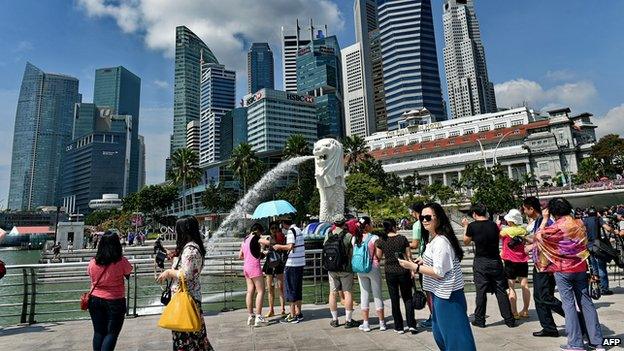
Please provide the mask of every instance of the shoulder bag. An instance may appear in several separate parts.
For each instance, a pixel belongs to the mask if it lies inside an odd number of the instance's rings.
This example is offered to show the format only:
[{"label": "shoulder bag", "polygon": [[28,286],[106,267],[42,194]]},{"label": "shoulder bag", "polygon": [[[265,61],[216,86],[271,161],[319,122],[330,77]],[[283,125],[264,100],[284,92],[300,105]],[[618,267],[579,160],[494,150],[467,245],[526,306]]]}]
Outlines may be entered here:
[{"label": "shoulder bag", "polygon": [[183,273],[179,275],[180,289],[172,297],[170,302],[164,309],[158,324],[159,327],[178,332],[197,332],[201,330],[201,317],[199,309],[195,301],[192,296],[188,291]]},{"label": "shoulder bag", "polygon": [[412,280],[414,281],[413,288],[412,305],[414,309],[419,310],[421,310],[426,306],[427,302],[427,297],[418,279],[417,278]]},{"label": "shoulder bag", "polygon": [[112,263],[108,265],[107,265],[102,272],[88,293],[84,292],[81,296],[80,301],[80,307],[83,311],[88,309],[89,305],[89,301],[92,293],[95,288],[108,268]]}]

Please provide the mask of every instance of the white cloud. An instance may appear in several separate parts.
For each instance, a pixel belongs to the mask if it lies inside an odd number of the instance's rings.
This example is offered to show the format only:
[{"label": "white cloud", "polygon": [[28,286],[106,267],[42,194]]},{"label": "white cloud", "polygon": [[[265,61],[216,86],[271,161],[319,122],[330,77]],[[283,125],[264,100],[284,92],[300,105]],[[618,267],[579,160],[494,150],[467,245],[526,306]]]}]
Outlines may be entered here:
[{"label": "white cloud", "polygon": [[156,87],[163,89],[165,89],[169,88],[169,83],[167,81],[159,80],[154,80],[153,83]]},{"label": "white cloud", "polygon": [[342,16],[336,4],[328,0],[265,0],[259,1],[237,0],[132,0],[121,2],[114,2],[103,0],[78,0],[79,5],[84,8],[88,15],[94,17],[113,17],[123,31],[129,33],[137,33],[142,36],[147,47],[164,53],[169,57],[173,57],[175,45],[175,26],[186,25],[204,41],[215,54],[220,62],[242,73],[245,71],[246,51],[251,42],[259,41],[270,43],[275,53],[280,47],[280,26],[285,25],[294,25],[295,19],[306,21],[313,16],[316,23],[328,24],[331,32],[337,33],[344,23]]},{"label": "white cloud", "polygon": [[31,42],[27,41],[20,41],[12,51],[14,53],[20,53],[33,50],[34,48],[33,44]]},{"label": "white cloud", "polygon": [[624,135],[624,103],[610,110],[602,117],[598,117],[594,119],[594,123],[598,125],[598,127],[596,130],[598,138],[608,134],[615,134]]},{"label": "white cloud", "polygon": [[575,79],[577,75],[573,72],[569,70],[565,69],[561,69],[559,70],[548,70],[546,73],[546,78],[552,81],[560,82],[563,81],[569,81]]},{"label": "white cloud", "polygon": [[568,106],[575,110],[586,110],[598,95],[597,90],[592,82],[588,81],[581,81],[559,85],[546,89],[536,82],[521,78],[494,85],[498,107],[510,107],[519,106],[526,104],[533,108],[542,109],[548,109],[554,107]]}]

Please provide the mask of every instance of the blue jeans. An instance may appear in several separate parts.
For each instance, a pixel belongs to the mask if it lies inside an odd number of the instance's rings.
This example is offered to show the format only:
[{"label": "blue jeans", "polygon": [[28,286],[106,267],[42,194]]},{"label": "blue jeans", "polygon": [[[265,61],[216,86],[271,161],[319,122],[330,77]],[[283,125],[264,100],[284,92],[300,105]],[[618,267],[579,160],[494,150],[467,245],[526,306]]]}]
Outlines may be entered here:
[{"label": "blue jeans", "polygon": [[448,299],[441,298],[432,293],[430,295],[432,298],[432,328],[434,339],[440,350],[445,351],[475,351],[476,348],[474,339],[467,314],[467,307],[465,295],[463,290],[453,291]]},{"label": "blue jeans", "polygon": [[93,351],[114,351],[117,340],[122,328],[126,311],[126,299],[121,299],[109,300],[91,296],[89,303],[89,311],[94,329],[93,346]]},{"label": "blue jeans", "polygon": [[603,337],[597,313],[588,291],[588,280],[586,272],[572,273],[567,273],[557,272],[554,274],[557,287],[561,297],[563,309],[565,313],[565,325],[568,341],[568,346],[583,349],[584,347],[580,323],[576,308],[577,302],[584,317],[590,344],[595,345],[602,345]]},{"label": "blue jeans", "polygon": [[590,258],[590,262],[592,269],[592,273],[599,276],[600,280],[600,288],[603,292],[609,290],[609,285],[607,269],[607,264],[605,260],[591,255]]}]

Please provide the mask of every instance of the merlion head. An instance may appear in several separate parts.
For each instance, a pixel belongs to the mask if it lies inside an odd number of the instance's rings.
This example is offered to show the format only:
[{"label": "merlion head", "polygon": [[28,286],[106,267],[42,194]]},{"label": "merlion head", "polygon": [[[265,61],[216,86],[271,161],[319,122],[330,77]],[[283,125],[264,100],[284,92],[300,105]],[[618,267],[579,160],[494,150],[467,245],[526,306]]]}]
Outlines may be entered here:
[{"label": "merlion head", "polygon": [[342,144],[336,140],[331,138],[326,138],[318,141],[314,144],[313,154],[315,157],[315,175],[318,187],[319,186],[327,187],[332,186],[338,182],[342,185],[344,184],[344,160]]}]

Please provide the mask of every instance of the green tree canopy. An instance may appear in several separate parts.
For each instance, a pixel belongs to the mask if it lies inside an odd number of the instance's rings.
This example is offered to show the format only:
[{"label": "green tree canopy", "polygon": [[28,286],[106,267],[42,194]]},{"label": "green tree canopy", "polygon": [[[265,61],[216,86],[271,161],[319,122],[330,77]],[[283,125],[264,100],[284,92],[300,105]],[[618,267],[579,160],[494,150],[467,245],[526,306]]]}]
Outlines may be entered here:
[{"label": "green tree canopy", "polygon": [[578,182],[583,183],[587,183],[598,180],[603,173],[604,175],[604,168],[602,164],[597,160],[593,157],[589,157],[582,160],[579,165],[579,170],[577,174]]},{"label": "green tree canopy", "polygon": [[514,208],[518,208],[520,204],[522,195],[522,190],[520,182],[509,178],[507,169],[499,165],[487,169],[478,163],[467,166],[462,173],[462,177],[465,181],[468,188],[473,190],[472,203],[481,203],[485,204],[491,213],[502,213]]},{"label": "green tree canopy", "polygon": [[247,191],[248,187],[249,187],[259,180],[264,166],[253,150],[250,144],[246,143],[242,143],[233,149],[229,163],[229,167],[237,178],[242,182],[244,195]]},{"label": "green tree canopy", "polygon": [[345,202],[348,207],[352,207],[359,211],[363,210],[367,210],[367,204],[372,201],[373,202],[380,201],[385,198],[384,190],[381,184],[374,178],[367,174],[361,173],[351,173],[346,178],[346,182],[347,188],[345,194]]},{"label": "green tree canopy", "polygon": [[345,165],[348,171],[352,171],[357,164],[362,161],[369,160],[373,157],[369,153],[369,149],[364,139],[357,135],[345,137],[342,141],[345,158]]},{"label": "green tree canopy", "polygon": [[604,168],[604,172],[610,175],[621,174],[624,169],[624,139],[615,134],[609,134],[602,137],[592,148],[592,156],[597,160],[601,162]]},{"label": "green tree canopy", "polygon": [[285,143],[283,151],[283,158],[286,159],[292,158],[300,156],[307,156],[312,154],[309,144],[306,140],[303,135],[299,134],[296,134],[289,136]]},{"label": "green tree canopy", "polygon": [[[194,150],[187,148],[180,148],[173,153],[171,157],[171,168],[169,169],[167,178],[175,185],[182,188],[182,193],[184,194],[188,188],[191,188],[199,184],[202,178],[202,172],[199,166],[199,156]],[[186,211],[186,196],[183,196],[183,207]]]},{"label": "green tree canopy", "polygon": [[224,187],[222,182],[217,185],[211,182],[202,195],[202,204],[206,210],[212,213],[218,213],[225,212],[233,208],[238,198],[236,191],[232,189]]}]

